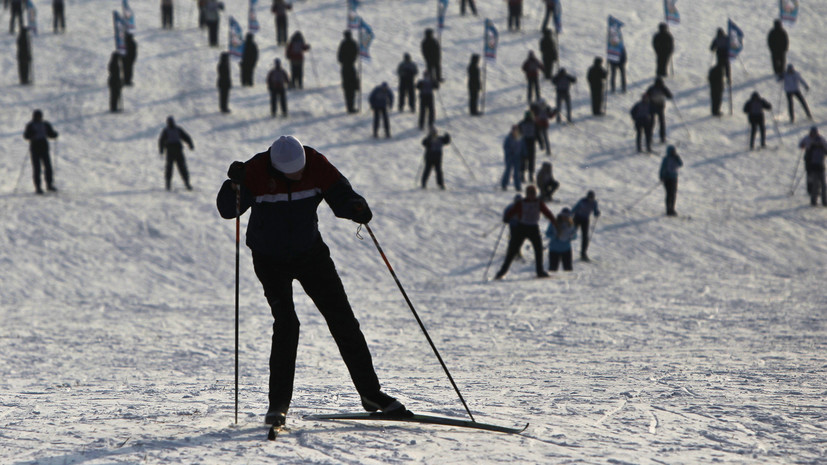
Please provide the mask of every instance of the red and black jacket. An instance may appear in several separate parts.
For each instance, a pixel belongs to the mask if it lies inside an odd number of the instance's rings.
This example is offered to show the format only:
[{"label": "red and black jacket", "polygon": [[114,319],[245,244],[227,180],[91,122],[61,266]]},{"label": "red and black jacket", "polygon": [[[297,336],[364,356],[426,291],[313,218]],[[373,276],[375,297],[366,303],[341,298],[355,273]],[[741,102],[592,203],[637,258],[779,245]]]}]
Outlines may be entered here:
[{"label": "red and black jacket", "polygon": [[[312,148],[304,146],[306,161],[301,180],[291,181],[271,165],[269,151],[259,153],[245,163],[245,179],[241,189],[241,214],[252,208],[247,230],[246,244],[252,251],[268,255],[280,260],[289,260],[299,257],[320,240],[317,209],[322,200],[326,201],[338,218],[353,219],[355,201],[364,199],[353,190],[348,180],[321,154]],[[236,194],[232,187],[231,181],[227,180],[222,186],[217,198],[217,206],[222,218],[229,219],[236,218]]]}]

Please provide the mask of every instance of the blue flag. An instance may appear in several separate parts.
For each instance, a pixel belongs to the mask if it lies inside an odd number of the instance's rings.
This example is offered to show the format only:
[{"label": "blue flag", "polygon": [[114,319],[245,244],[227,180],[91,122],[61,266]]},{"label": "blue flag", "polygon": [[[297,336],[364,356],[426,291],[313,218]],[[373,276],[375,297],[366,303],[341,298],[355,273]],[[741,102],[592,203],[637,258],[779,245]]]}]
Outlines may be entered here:
[{"label": "blue flag", "polygon": [[127,30],[131,32],[135,30],[136,26],[135,19],[133,11],[129,5],[128,0],[122,0],[122,19],[126,24]]},{"label": "blue flag", "polygon": [[229,41],[228,48],[231,56],[239,58],[243,55],[244,43],[241,26],[234,18],[233,16],[229,16]]},{"label": "blue flag", "polygon": [[742,31],[732,20],[728,19],[728,26],[729,48],[729,56],[730,60],[736,58],[743,48],[743,39],[744,35]]},{"label": "blue flag", "polygon": [[562,9],[561,0],[554,0],[555,7],[554,11],[553,18],[555,29],[558,34],[562,31]]},{"label": "blue flag", "polygon": [[32,1],[33,0],[27,0],[27,24],[30,31],[33,35],[37,35],[38,31],[37,24],[37,11]]},{"label": "blue flag", "polygon": [[607,46],[607,61],[614,63],[620,63],[624,48],[624,43],[621,29],[624,23],[610,15],[608,19]]},{"label": "blue flag", "polygon": [[351,30],[355,30],[359,29],[360,25],[360,18],[357,12],[358,2],[357,0],[348,0],[347,5],[348,9],[347,14],[347,28]]},{"label": "blue flag", "polygon": [[373,32],[371,27],[359,16],[359,54],[367,60],[370,60],[369,48],[375,36]]},{"label": "blue flag", "polygon": [[115,42],[116,50],[119,54],[124,55],[126,54],[126,46],[125,41],[126,27],[127,29],[126,23],[117,11],[113,11],[113,15],[114,37]]},{"label": "blue flag", "polygon": [[779,9],[780,11],[779,16],[781,20],[791,24],[795,23],[797,19],[798,14],[799,10],[799,0],[779,0]]},{"label": "blue flag", "polygon": [[680,15],[678,11],[676,6],[677,0],[664,0],[664,8],[665,18],[667,23],[676,24],[680,24]]},{"label": "blue flag", "polygon": [[257,19],[256,10],[257,0],[249,0],[248,17],[248,31],[254,33],[260,29],[260,25]]},{"label": "blue flag", "polygon": [[485,58],[492,61],[496,61],[496,57],[498,42],[498,32],[492,20],[486,18],[485,22],[484,39],[484,54]]},{"label": "blue flag", "polygon": [[437,7],[438,15],[437,13],[438,28],[443,30],[445,21],[445,17],[448,6],[448,0],[437,0]]}]

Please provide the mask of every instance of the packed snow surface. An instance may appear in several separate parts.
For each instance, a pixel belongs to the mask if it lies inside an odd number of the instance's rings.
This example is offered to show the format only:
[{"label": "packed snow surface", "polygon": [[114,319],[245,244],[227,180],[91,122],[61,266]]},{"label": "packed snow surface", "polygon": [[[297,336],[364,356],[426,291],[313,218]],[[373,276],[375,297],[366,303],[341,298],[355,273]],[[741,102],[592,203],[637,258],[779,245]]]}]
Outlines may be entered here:
[{"label": "packed snow surface", "polygon": [[[551,125],[554,172],[562,186],[550,206],[555,213],[595,189],[601,210],[589,251],[594,263],[574,262],[575,271],[537,281],[528,249],[503,281],[489,282],[505,253],[499,215],[515,192],[499,190],[503,137],[526,109],[524,76],[519,68],[529,50],[538,50],[541,1],[526,0],[522,31],[508,32],[503,1],[476,0],[479,16],[459,16],[459,0],[451,2],[441,38],[445,81],[438,92],[437,127],[453,136],[444,159],[447,190],[418,188],[422,134],[412,113],[392,111],[392,139],[373,139],[366,97],[357,116],[345,112],[335,53],[347,20],[344,0],[298,0],[290,15],[290,32],[300,28],[312,47],[305,68],[305,90],[289,91],[290,118],[270,118],[264,77],[284,47],[277,47],[268,2],[258,2],[260,59],[253,88],[241,88],[235,63],[229,115],[218,113],[216,70],[220,49],[208,47],[192,1],[175,1],[175,30],[161,30],[158,2],[134,1],[139,49],[133,88],[124,88],[123,113],[109,114],[105,67],[113,47],[111,10],[121,8],[116,0],[67,1],[67,33],[52,35],[50,2],[38,0],[40,34],[33,38],[34,86],[17,84],[14,37],[3,29],[0,86],[0,463],[6,464],[595,463],[684,463],[815,464],[827,461],[827,342],[824,286],[827,208],[808,206],[796,142],[810,129],[800,107],[793,125],[771,67],[765,38],[779,9],[775,0],[702,0],[678,3],[682,23],[671,26],[676,43],[672,75],[665,80],[676,100],[667,106],[668,139],[683,157],[676,218],[666,217],[657,172],[666,145],[655,143],[655,154],[636,154],[628,111],[653,79],[655,63],[650,41],[664,15],[660,0],[563,0],[562,64],[580,79],[573,93],[574,125]],[[359,400],[322,318],[297,285],[294,293],[302,326],[295,393],[286,431],[272,444],[263,425],[272,319],[243,244],[240,271],[240,415],[234,424],[234,283],[235,223],[219,218],[214,198],[230,163],[263,150],[280,134],[292,134],[327,156],[369,201],[374,214],[372,229],[477,420],[510,426],[531,424],[521,436],[437,426],[304,420],[306,414],[361,410]],[[351,221],[336,219],[322,203],[319,222],[371,348],[383,388],[418,413],[468,417],[367,232]],[[364,92],[385,81],[396,87],[395,68],[406,51],[424,68],[419,46],[424,28],[437,26],[435,0],[364,0],[359,11],[377,35],[362,69]],[[827,97],[823,41],[827,1],[802,1],[788,56],[812,88],[805,94],[819,125]],[[628,57],[628,93],[609,94],[606,117],[590,117],[585,72],[595,56],[604,56],[608,14],[623,20]],[[706,77],[713,60],[708,43],[729,17],[743,29],[745,49],[732,64],[733,116],[711,118]],[[52,147],[59,194],[35,196],[22,130],[37,107],[61,134]],[[168,114],[193,136],[196,150],[186,152],[195,190],[184,190],[176,172],[173,192],[165,192],[156,141]],[[484,17],[492,18],[500,32],[497,60],[486,65],[485,116],[467,117],[466,69],[471,53],[481,53]],[[740,109],[754,89],[770,101],[767,150],[747,151],[747,119]],[[225,47],[229,14],[246,27],[247,1],[227,0],[219,34]],[[550,83],[542,82],[543,97],[554,97]]]}]

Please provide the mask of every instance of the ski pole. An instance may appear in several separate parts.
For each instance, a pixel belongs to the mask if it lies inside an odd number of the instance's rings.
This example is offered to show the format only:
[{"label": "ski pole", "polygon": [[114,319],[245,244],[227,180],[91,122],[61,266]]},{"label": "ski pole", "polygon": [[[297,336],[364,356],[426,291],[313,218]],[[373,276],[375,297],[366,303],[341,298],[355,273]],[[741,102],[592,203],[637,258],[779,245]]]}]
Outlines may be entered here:
[{"label": "ski pole", "polygon": [[634,202],[626,208],[627,211],[632,209],[633,208],[652,192],[657,188],[660,183],[660,181],[654,185],[639,198]]},{"label": "ski pole", "polygon": [[678,106],[674,99],[670,99],[673,104],[674,107],[677,115],[678,115],[679,119],[686,130],[688,135],[688,138],[691,142],[692,138],[692,135],[684,119],[683,118]]},{"label": "ski pole", "polygon": [[783,139],[778,127],[777,120],[773,110],[771,108],[770,111],[773,121],[773,126],[777,136],[778,136],[780,145],[783,146]]},{"label": "ski pole", "polygon": [[490,267],[496,254],[497,249],[504,232],[505,228],[507,224],[503,224],[499,234],[490,258],[485,270],[483,277],[483,281],[487,281],[487,274]]},{"label": "ski pole", "polygon": [[802,157],[797,157],[797,160],[793,174],[793,176],[790,190],[788,194],[790,196],[794,195],[794,192],[797,187],[799,181],[797,176],[798,170],[801,160]]},{"label": "ski pole", "polygon": [[237,186],[236,191],[236,222],[235,259],[235,424],[238,424],[239,385],[239,264],[240,234],[240,220],[241,186]]},{"label": "ski pole", "polygon": [[368,232],[383,260],[390,272],[398,287],[435,354],[464,407],[472,421],[476,422],[466,402],[438,351],[403,287],[375,236],[372,230],[368,224],[362,224]]},{"label": "ski pole", "polygon": [[588,241],[593,241],[594,235],[595,235],[596,227],[599,217],[596,216],[590,230],[588,239],[590,240]]},{"label": "ski pole", "polygon": [[[24,173],[27,160],[25,158],[23,162],[21,165],[20,171],[16,181],[15,184],[14,188],[13,193],[16,193],[18,191],[20,180],[22,179],[23,173]],[[28,157],[26,158],[31,158],[31,152],[30,149],[27,153]]]}]

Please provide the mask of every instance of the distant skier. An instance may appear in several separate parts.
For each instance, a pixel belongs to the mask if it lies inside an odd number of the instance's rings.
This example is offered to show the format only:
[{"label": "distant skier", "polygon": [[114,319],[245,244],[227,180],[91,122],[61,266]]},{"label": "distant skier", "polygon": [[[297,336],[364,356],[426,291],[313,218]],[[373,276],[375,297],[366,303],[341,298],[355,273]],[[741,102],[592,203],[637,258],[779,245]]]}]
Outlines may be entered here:
[{"label": "distant skier", "polygon": [[580,227],[581,233],[581,244],[580,257],[582,261],[589,262],[590,260],[587,253],[590,239],[590,217],[593,213],[596,219],[600,216],[600,211],[594,190],[589,190],[586,196],[580,199],[575,205],[572,210],[574,227]]},{"label": "distant skier", "polygon": [[549,271],[557,272],[561,263],[564,271],[573,272],[572,259],[572,241],[576,239],[577,234],[577,230],[571,218],[571,211],[567,208],[563,208],[556,218],[556,223],[549,222],[545,236],[549,239],[548,247],[549,253]]},{"label": "distant skier", "polygon": [[220,18],[220,11],[224,9],[224,3],[217,0],[207,0],[204,9],[204,20],[208,29],[208,39],[210,47],[218,47],[218,38]]},{"label": "distant skier", "polygon": [[295,31],[285,49],[287,59],[290,61],[291,87],[295,89],[303,89],[303,79],[304,57],[305,53],[311,48],[300,31]]},{"label": "distant skier", "polygon": [[798,147],[805,150],[804,156],[805,168],[807,176],[807,191],[810,196],[811,205],[816,206],[819,195],[822,202],[822,206],[827,206],[827,184],[825,181],[825,156],[827,156],[827,141],[820,135],[816,126],[812,126],[808,135],[803,138],[800,142]]},{"label": "distant skier", "polygon": [[421,188],[425,190],[431,170],[435,171],[437,183],[440,189],[445,189],[442,167],[443,149],[444,146],[450,144],[451,139],[448,133],[440,136],[437,130],[434,126],[430,126],[429,133],[427,137],[422,140],[422,145],[425,149],[424,156],[424,168],[421,180]]},{"label": "distant skier", "polygon": [[713,40],[710,46],[710,51],[716,52],[716,65],[723,68],[727,84],[731,83],[731,77],[729,57],[730,45],[730,39],[729,37],[722,28],[717,28],[716,36]]},{"label": "distant skier", "polygon": [[460,13],[463,17],[464,16],[466,12],[466,3],[470,9],[471,13],[475,16],[477,16],[477,11],[474,0],[461,0],[460,3]]},{"label": "distant skier", "polygon": [[622,45],[621,52],[619,57],[609,57],[610,73],[610,89],[613,94],[616,88],[615,84],[617,71],[619,71],[621,83],[621,93],[626,93],[626,74],[625,70],[627,61],[627,55],[625,45]]},{"label": "distant skier", "polygon": [[544,18],[541,25],[540,30],[542,31],[547,30],[548,26],[549,19],[553,19],[556,13],[556,0],[542,0],[545,5],[545,11]]},{"label": "distant skier", "polygon": [[535,257],[535,270],[538,278],[546,278],[550,275],[543,270],[543,246],[539,226],[540,214],[544,216],[552,223],[556,225],[556,220],[554,216],[544,203],[538,198],[536,187],[532,185],[528,185],[525,190],[525,197],[506,210],[502,221],[508,223],[513,219],[517,219],[518,223],[514,226],[511,238],[510,238],[505,259],[501,267],[493,279],[498,280],[502,279],[508,271],[513,260],[517,255],[523,243],[527,239],[531,242]]},{"label": "distant skier", "polygon": [[280,103],[281,110],[284,117],[288,115],[286,95],[286,89],[289,84],[289,77],[287,73],[282,67],[279,59],[275,59],[274,64],[274,68],[270,70],[267,76],[267,84],[270,97],[270,113],[271,117],[275,117],[277,113],[277,103]]},{"label": "distant skier", "polygon": [[387,82],[384,82],[372,90],[369,96],[369,103],[373,112],[373,137],[378,138],[379,123],[381,118],[386,138],[390,138],[391,134],[388,115],[388,109],[393,107],[393,94]]},{"label": "distant skier", "polygon": [[162,29],[173,29],[173,0],[161,0],[161,5]]},{"label": "distant skier", "polygon": [[337,59],[341,66],[342,87],[344,92],[346,107],[348,113],[355,113],[359,111],[355,104],[355,97],[356,93],[360,87],[360,81],[355,64],[359,55],[359,46],[353,38],[350,30],[345,30],[343,39],[340,43],[337,54]]},{"label": "distant skier", "polygon": [[783,74],[786,62],[786,56],[789,46],[789,41],[787,33],[784,29],[780,19],[775,19],[773,27],[768,34],[767,41],[771,56],[772,65],[774,74],[780,78]]},{"label": "distant skier", "polygon": [[809,91],[809,86],[795,69],[792,64],[788,64],[785,72],[779,80],[783,80],[783,87],[787,97],[789,118],[791,123],[795,120],[793,104],[793,97],[796,97],[801,104],[809,120],[813,119],[809,108],[800,90],[800,86],[804,87],[806,91]]},{"label": "distant skier", "polygon": [[54,130],[49,122],[44,120],[42,110],[36,109],[33,113],[33,119],[26,125],[23,136],[29,143],[34,183],[37,194],[44,194],[41,185],[41,166],[46,186],[48,191],[56,191],[53,181],[53,173],[50,155],[49,138],[54,139],[58,138],[58,133]]},{"label": "distant skier", "polygon": [[415,111],[415,78],[419,71],[418,66],[413,62],[409,53],[404,53],[403,60],[397,67],[396,73],[398,77],[399,111],[403,111],[407,99],[411,113]]},{"label": "distant skier", "polygon": [[[558,53],[557,46],[550,29],[544,28],[542,32],[542,37],[539,43],[543,66],[543,74],[545,79],[550,80],[553,74],[554,63],[558,60]],[[553,2],[554,0],[549,0]]]},{"label": "distant skier", "polygon": [[242,86],[251,87],[254,85],[254,72],[259,56],[259,51],[253,33],[247,33],[244,44],[241,59],[239,63],[240,69],[240,80]]},{"label": "distant skier", "polygon": [[724,82],[723,83],[724,74],[723,69],[719,66],[716,65],[709,69],[708,78],[710,89],[711,112],[712,116],[718,117],[722,115],[721,110],[721,106],[723,98]]},{"label": "distant skier", "polygon": [[630,115],[634,122],[636,135],[636,148],[638,153],[642,152],[641,145],[641,136],[645,136],[646,148],[646,152],[651,153],[652,151],[651,146],[653,130],[653,122],[652,107],[650,103],[648,93],[644,93],[641,98],[630,110]]},{"label": "distant skier", "polygon": [[219,91],[219,108],[222,113],[231,113],[228,105],[229,101],[230,90],[232,87],[232,82],[230,66],[230,56],[228,52],[222,52],[217,67],[217,72],[218,76],[217,81],[217,87]]},{"label": "distant skier", "polygon": [[481,83],[479,63],[480,55],[478,54],[472,54],[467,70],[467,82],[469,97],[469,114],[472,116],[477,116],[481,115],[479,108],[479,98],[481,87]]},{"label": "distant skier", "polygon": [[439,83],[431,77],[430,73],[426,71],[416,85],[419,92],[419,111],[418,126],[421,131],[425,126],[425,119],[427,113],[427,124],[429,127],[433,125],[435,120],[434,91],[439,88]]},{"label": "distant skier", "polygon": [[442,82],[441,63],[441,47],[439,41],[435,38],[433,29],[427,28],[424,33],[424,37],[421,43],[421,51],[426,64],[426,72],[437,82]]},{"label": "distant skier", "polygon": [[541,150],[544,149],[547,157],[551,155],[550,145],[548,135],[549,121],[557,115],[557,110],[550,107],[545,100],[541,98],[530,105],[531,111],[534,115],[537,128],[538,139],[538,144]]},{"label": "distant skier", "polygon": [[273,0],[271,11],[274,15],[276,28],[276,41],[277,45],[282,45],[287,43],[288,37],[288,10],[292,10],[292,4],[286,0]]},{"label": "distant skier", "polygon": [[110,60],[108,64],[108,78],[107,82],[109,90],[109,111],[114,113],[122,111],[121,93],[123,85],[121,66],[122,57],[117,51],[113,51],[110,56]]},{"label": "distant skier", "polygon": [[576,77],[573,76],[567,73],[566,69],[561,67],[558,72],[552,78],[552,82],[555,86],[556,94],[557,124],[561,123],[561,117],[562,109],[561,104],[565,102],[566,108],[566,118],[568,123],[572,123],[571,114],[571,100],[570,91],[571,85],[576,84]]},{"label": "distant skier", "polygon": [[539,76],[540,72],[543,68],[542,64],[535,56],[533,51],[529,51],[526,59],[523,63],[521,68],[525,75],[527,80],[527,101],[529,104],[535,100],[541,97],[540,93]]},{"label": "distant skier", "polygon": [[661,143],[665,143],[666,137],[666,133],[665,110],[666,100],[672,100],[673,96],[670,90],[665,85],[661,77],[657,77],[654,84],[649,87],[646,92],[649,96],[649,100],[653,114],[653,118],[657,117],[659,129],[659,137]]},{"label": "distant skier", "polygon": [[508,31],[514,30],[519,31],[520,29],[520,19],[522,15],[522,0],[506,0],[508,7]]},{"label": "distant skier", "polygon": [[158,139],[159,152],[162,156],[166,151],[165,178],[165,186],[167,191],[171,190],[171,183],[173,164],[176,165],[187,189],[192,191],[186,161],[183,152],[183,142],[189,146],[190,150],[194,150],[194,144],[188,133],[175,124],[173,116],[168,116],[166,122],[166,126],[162,131]]},{"label": "distant skier", "polygon": [[541,200],[545,202],[551,202],[553,199],[553,195],[561,184],[554,178],[553,169],[551,162],[545,161],[542,164],[536,175],[536,182]]},{"label": "distant skier", "polygon": [[509,177],[513,177],[514,186],[517,192],[521,192],[521,168],[526,151],[526,145],[521,133],[518,125],[513,125],[509,133],[504,139],[503,145],[504,159],[504,171],[500,182],[502,190],[506,191],[509,183]]},{"label": "distant skier", "polygon": [[608,73],[602,64],[602,57],[595,57],[592,66],[588,69],[587,76],[587,80],[589,84],[591,99],[592,114],[596,116],[600,116],[604,114],[603,107],[603,103],[605,83]]},{"label": "distant skier", "polygon": [[132,80],[133,76],[134,64],[137,58],[138,46],[133,34],[129,32],[125,32],[125,40],[126,52],[122,59],[123,71],[123,81],[124,86],[132,86],[133,82]]},{"label": "distant skier", "polygon": [[656,76],[661,77],[667,76],[667,67],[670,61],[674,48],[674,41],[673,37],[669,31],[667,24],[662,22],[658,27],[658,31],[653,37],[652,45],[656,55]]},{"label": "distant skier", "polygon": [[744,105],[743,110],[748,116],[748,121],[750,125],[750,150],[754,149],[754,145],[756,130],[760,130],[761,148],[766,147],[765,140],[765,123],[764,110],[771,110],[772,106],[766,99],[762,98],[758,92],[753,92],[749,100]]},{"label": "distant skier", "polygon": [[56,34],[61,33],[65,33],[65,7],[64,0],[52,0],[53,24],[53,32]]},{"label": "distant skier", "polygon": [[526,181],[526,173],[528,173],[528,181],[533,182],[534,178],[534,174],[536,155],[537,134],[538,132],[536,122],[533,114],[530,110],[525,112],[522,120],[518,123],[525,145],[525,152],[520,170],[520,177],[522,181]]},{"label": "distant skier", "polygon": [[17,50],[17,58],[19,81],[21,85],[29,85],[31,81],[32,60],[33,62],[31,44],[27,27],[21,27],[16,42]]},{"label": "distant skier", "polygon": [[21,30],[24,28],[23,11],[25,7],[25,2],[22,0],[11,0],[11,5],[10,28],[9,33],[14,35],[15,31],[15,18],[17,21]]},{"label": "distant skier", "polygon": [[682,161],[673,145],[669,145],[666,150],[666,154],[662,161],[659,172],[659,178],[664,186],[666,194],[665,200],[667,216],[677,216],[675,208],[678,185],[678,171],[683,165]]}]

